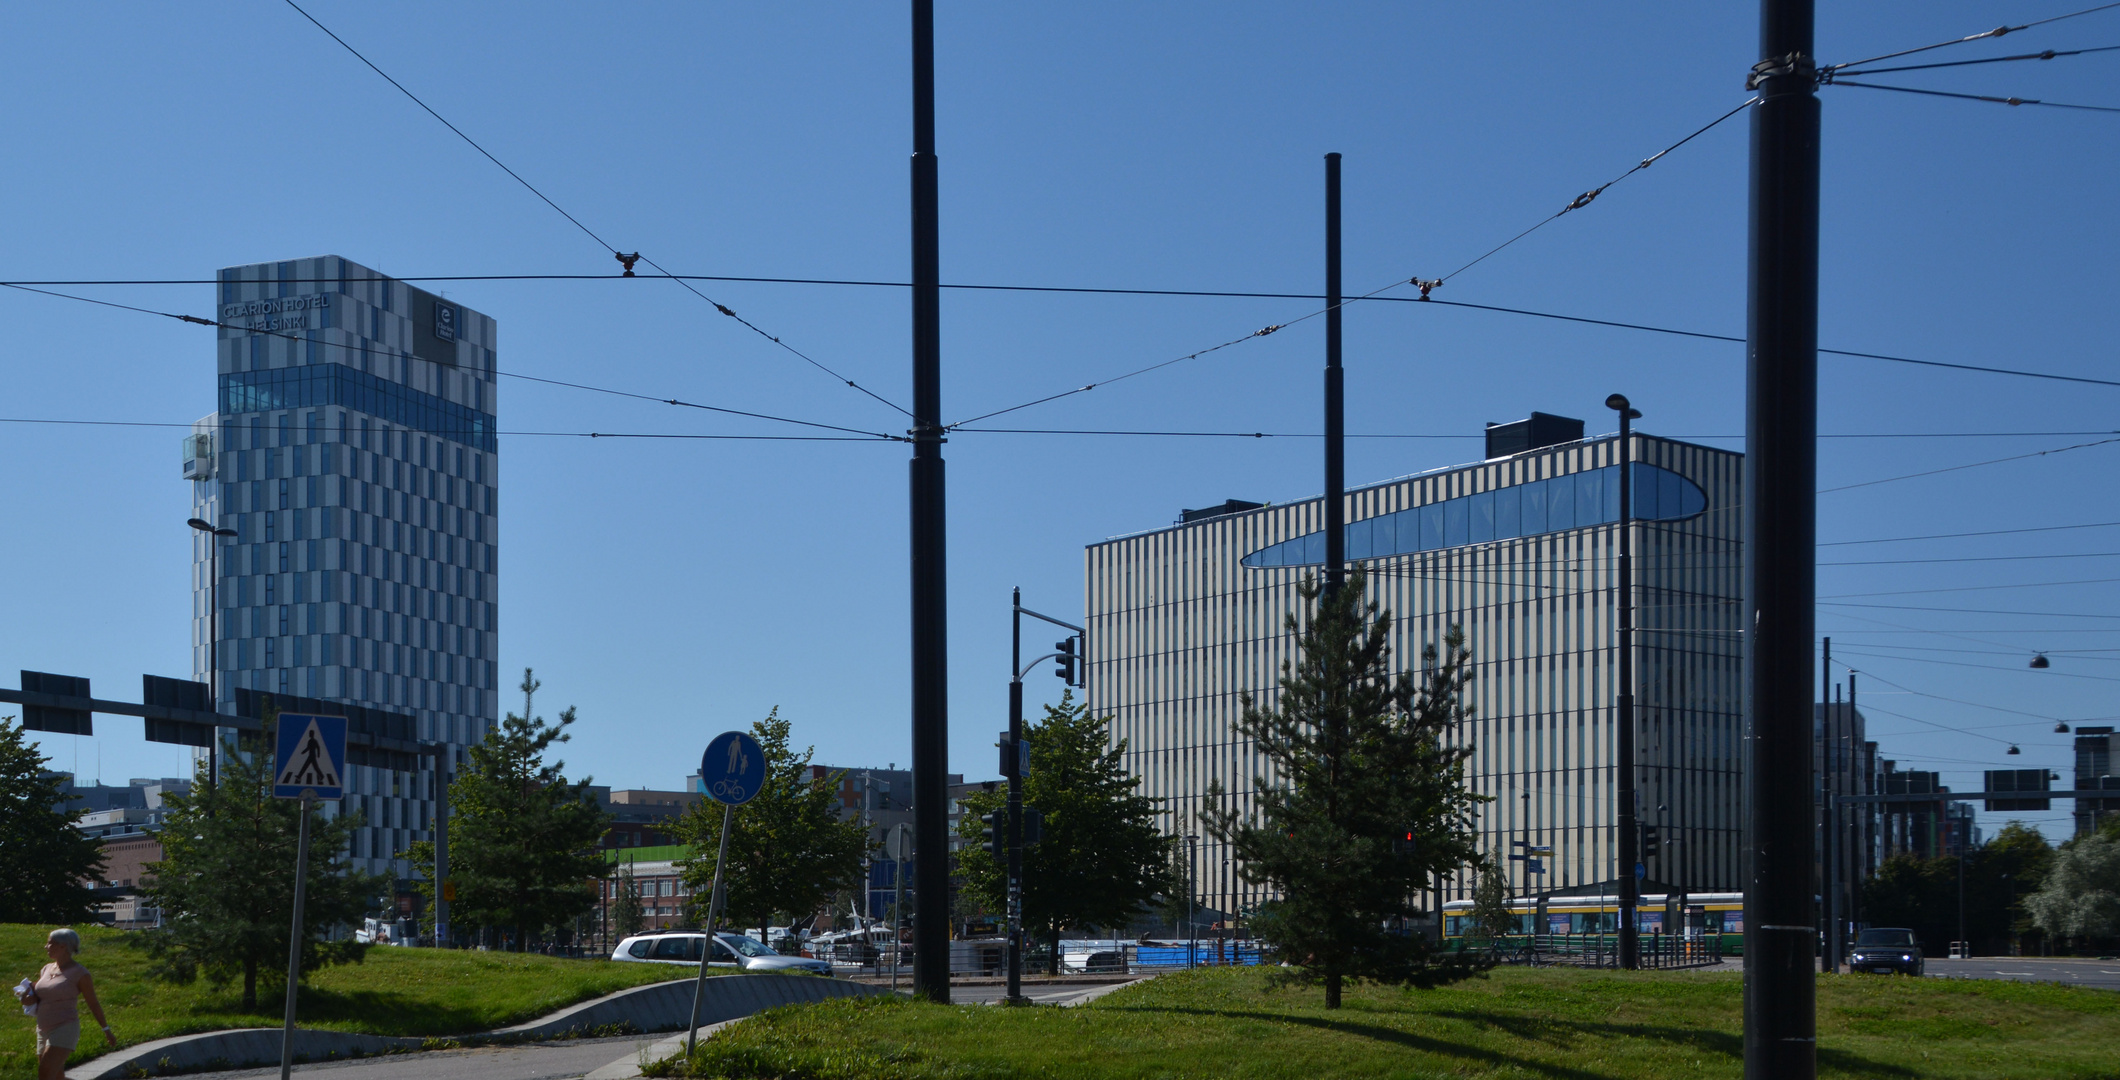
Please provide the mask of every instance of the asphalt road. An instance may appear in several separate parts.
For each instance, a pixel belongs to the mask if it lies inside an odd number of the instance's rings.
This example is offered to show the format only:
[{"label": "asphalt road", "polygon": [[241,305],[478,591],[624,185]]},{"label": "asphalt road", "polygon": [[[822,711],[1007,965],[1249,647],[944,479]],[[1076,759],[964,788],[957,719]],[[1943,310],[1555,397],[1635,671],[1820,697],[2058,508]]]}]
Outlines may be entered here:
[{"label": "asphalt road", "polygon": [[[295,1074],[316,1074],[313,1080],[431,1080],[437,1076],[455,1080],[572,1080],[667,1037],[660,1034],[603,1039],[588,1039],[446,1051],[430,1051],[294,1066]],[[218,1079],[278,1076],[278,1066],[195,1075]]]},{"label": "asphalt road", "polygon": [[2028,982],[2050,982],[2120,991],[2120,961],[2049,958],[1996,957],[1977,958],[1966,960],[1929,958],[1925,966],[1929,977],[1986,979]]}]

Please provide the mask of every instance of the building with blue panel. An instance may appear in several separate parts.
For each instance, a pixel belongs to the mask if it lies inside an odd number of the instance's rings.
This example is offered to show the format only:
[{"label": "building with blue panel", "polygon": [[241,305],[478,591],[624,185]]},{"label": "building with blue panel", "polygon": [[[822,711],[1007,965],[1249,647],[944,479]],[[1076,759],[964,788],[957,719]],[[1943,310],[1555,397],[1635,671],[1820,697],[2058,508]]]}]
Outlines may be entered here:
[{"label": "building with blue panel", "polygon": [[[456,760],[498,722],[496,323],[482,314],[336,256],[234,266],[218,274],[218,410],[196,423],[184,446],[184,477],[192,482],[195,517],[235,531],[213,559],[207,534],[194,536],[194,673],[207,682],[218,630],[217,708],[234,713],[263,694],[358,706],[411,718],[412,740],[449,746]],[[362,869],[404,876],[409,868],[394,855],[433,833],[432,763],[392,753],[353,763],[344,809],[365,814],[351,854]],[[214,566],[218,566],[219,619],[210,617]]]},{"label": "building with blue panel", "polygon": [[[1617,879],[1615,724],[1620,447],[1615,436],[1583,438],[1582,422],[1536,413],[1530,421],[1489,427],[1487,459],[1350,490],[1344,499],[1347,558],[1367,568],[1370,597],[1389,612],[1394,663],[1406,670],[1459,625],[1471,650],[1470,718],[1452,737],[1471,747],[1467,781],[1483,797],[1476,824],[1484,851],[1501,860],[1524,843],[1553,849],[1538,865],[1505,861],[1514,894],[1588,888]],[[1273,708],[1282,664],[1296,654],[1283,620],[1300,612],[1297,584],[1320,571],[1324,557],[1322,498],[1275,505],[1238,501],[1184,514],[1176,525],[1090,544],[1086,552],[1088,701],[1097,714],[1110,714],[1144,794],[1164,798],[1169,832],[1200,834],[1194,872],[1204,904],[1237,913],[1266,897],[1241,879],[1241,866],[1200,827],[1199,810],[1217,781],[1240,810],[1249,807],[1266,763],[1235,727],[1246,697]],[[1645,869],[1650,880],[1702,892],[1741,888],[1741,454],[1637,433],[1632,447],[1640,822],[1658,829]],[[1443,886],[1447,899],[1469,896],[1470,874]]]}]

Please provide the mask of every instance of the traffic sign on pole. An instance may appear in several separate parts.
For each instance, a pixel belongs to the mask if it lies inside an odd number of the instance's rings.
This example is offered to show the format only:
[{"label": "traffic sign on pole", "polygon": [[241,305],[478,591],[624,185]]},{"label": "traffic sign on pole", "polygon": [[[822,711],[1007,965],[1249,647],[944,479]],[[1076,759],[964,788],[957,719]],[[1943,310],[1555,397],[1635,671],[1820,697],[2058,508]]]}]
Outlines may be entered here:
[{"label": "traffic sign on pole", "polygon": [[744,732],[730,731],[719,735],[709,743],[702,760],[701,783],[706,794],[725,805],[742,805],[758,794],[766,779],[766,762],[761,748],[753,737]]},{"label": "traffic sign on pole", "polygon": [[274,797],[334,800],[342,797],[346,775],[346,717],[283,713],[278,716],[274,780]]}]

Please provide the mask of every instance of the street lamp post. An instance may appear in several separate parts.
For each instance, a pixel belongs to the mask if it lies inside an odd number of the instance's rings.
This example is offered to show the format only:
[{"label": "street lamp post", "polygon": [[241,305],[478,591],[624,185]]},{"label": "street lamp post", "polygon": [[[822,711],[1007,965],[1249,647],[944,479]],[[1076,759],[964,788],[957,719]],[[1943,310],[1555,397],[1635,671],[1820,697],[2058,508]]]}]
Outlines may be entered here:
[{"label": "street lamp post", "polygon": [[1605,404],[1619,413],[1619,442],[1618,611],[1618,694],[1616,712],[1617,825],[1620,872],[1618,947],[1620,968],[1632,970],[1639,966],[1638,915],[1641,863],[1636,805],[1633,636],[1632,509],[1632,467],[1631,420],[1642,416],[1622,394],[1610,394]]},{"label": "street lamp post", "polygon": [[[206,534],[209,546],[209,693],[211,711],[218,713],[220,708],[218,696],[218,609],[218,547],[221,539],[237,536],[236,530],[223,527],[217,527],[197,517],[188,519],[187,525]],[[219,729],[215,727],[209,745],[209,785],[217,785],[217,766]]]},{"label": "street lamp post", "polygon": [[1187,968],[1191,969],[1195,964],[1196,932],[1195,928],[1196,918],[1195,908],[1196,896],[1196,846],[1198,834],[1188,833],[1185,837],[1188,852],[1187,865],[1188,874],[1187,891],[1187,917],[1186,924],[1187,946]]}]

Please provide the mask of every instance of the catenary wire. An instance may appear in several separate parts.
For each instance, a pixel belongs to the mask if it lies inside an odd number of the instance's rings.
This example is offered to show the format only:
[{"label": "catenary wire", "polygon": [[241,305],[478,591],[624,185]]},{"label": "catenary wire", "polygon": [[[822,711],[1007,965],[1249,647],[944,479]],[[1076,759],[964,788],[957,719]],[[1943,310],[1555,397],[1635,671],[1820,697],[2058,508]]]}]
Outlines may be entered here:
[{"label": "catenary wire", "polygon": [[[346,41],[292,0],[285,0],[288,5],[464,141],[624,264],[630,273],[631,259],[645,262],[667,277],[669,273],[651,258],[637,254],[626,256],[499,159]],[[677,280],[680,286],[760,336],[869,397],[909,417],[909,411],[859,384],[765,330],[685,281]]]},{"label": "catenary wire", "polygon": [[[1447,282],[1568,213],[1588,206],[1603,192],[1632,175],[1647,168],[1658,160],[1760,101],[1755,97],[1742,103],[1657,153],[1641,160],[1625,172],[1604,184],[1583,193],[1554,213],[1447,274],[1432,280],[1431,288]],[[1412,284],[1421,285],[1417,278]]]},{"label": "catenary wire", "polygon": [[[520,374],[496,369],[494,375],[682,407],[848,433],[873,439],[904,442],[910,440],[904,436],[686,401]],[[217,320],[156,310],[9,283],[0,283],[6,287],[56,298],[72,300],[174,319],[186,323],[305,343],[319,347],[353,351],[356,347],[350,344],[312,339],[285,332],[247,328]]]},{"label": "catenary wire", "polygon": [[1950,607],[1855,603],[1818,600],[1819,606],[1871,610],[1941,612],[1951,613],[2020,616],[2047,618],[2066,618],[2107,620],[2120,619],[2120,614],[2047,612],[1994,609],[1967,609]]},{"label": "catenary wire", "polygon": [[1821,82],[1831,82],[1843,76],[1855,76],[1957,67],[2014,61],[2037,60],[2049,60],[2061,57],[2085,55],[2120,50],[2120,45],[2070,50],[2046,50],[2039,52],[1968,60],[1897,66],[1859,70],[1832,69],[1821,77]]},{"label": "catenary wire", "polygon": [[1829,85],[1902,92],[1919,95],[1978,101],[2016,106],[2031,105],[2085,111],[2120,113],[2120,107],[2063,103],[2012,96],[1997,96],[1943,91],[1873,83],[1836,80]]},{"label": "catenary wire", "polygon": [[1978,586],[1961,586],[1937,588],[1822,595],[1819,600],[1825,600],[1864,597],[1897,596],[1974,591],[1993,591],[2026,588],[2071,586],[2120,582],[2120,578],[2107,577],[2091,579],[2078,579],[2059,581],[2031,582]]},{"label": "catenary wire", "polygon": [[1818,494],[1839,492],[1904,480],[1936,475],[1995,464],[2028,459],[2120,442],[2120,437],[2116,437],[2063,447],[1931,470],[1828,488],[1819,489]]},{"label": "catenary wire", "polygon": [[1758,102],[1755,96],[1656,153],[1641,160],[1620,175],[1598,187],[1580,194],[1559,210],[1444,276],[1425,281],[1417,276],[1393,281],[1381,287],[1350,298],[1343,298],[1325,308],[1280,323],[1276,323],[1198,351],[1141,367],[1116,376],[973,417],[947,426],[947,430],[1079,394],[1216,352],[1306,321],[1339,307],[1378,297],[1383,293],[1408,284],[1420,289],[1420,299],[1427,299],[1430,291],[1470,269],[1565,214],[1588,206],[1603,192]]},{"label": "catenary wire", "polygon": [[2006,34],[2119,7],[2120,2],[2110,2],[2060,15],[2032,21],[2017,25],[2005,25],[1989,30],[1924,46],[1887,53],[1860,60],[1831,65],[1822,70],[1832,72],[1876,62],[1990,38],[2002,37]]},{"label": "catenary wire", "polygon": [[[880,441],[872,437],[849,435],[828,436],[760,435],[686,433],[664,433],[537,431],[495,431],[494,435],[512,437],[556,437],[736,441],[873,442]],[[166,429],[190,429],[192,424],[176,422],[106,421],[95,420],[0,417],[0,423],[48,425],[125,427]],[[449,433],[439,430],[408,427],[407,431],[417,434],[445,436]]]},{"label": "catenary wire", "polygon": [[1968,532],[1825,542],[1815,545],[1820,547],[1918,541],[2000,535],[2008,535],[2105,527],[2120,527],[2120,522],[2105,522],[1998,530],[1987,530]]},{"label": "catenary wire", "polygon": [[[1845,655],[1878,659],[1913,662],[1949,666],[1959,670],[1972,669],[2002,672],[2023,671],[2030,672],[2029,668],[1971,664],[1958,660],[1898,656],[1882,653],[1875,653],[1854,649],[1844,649]],[[2048,670],[2036,673],[2042,677],[2056,676],[2097,681],[2120,682],[2120,677],[2095,675],[2083,673]]]},{"label": "catenary wire", "polygon": [[[1395,303],[1430,304],[1744,345],[1745,337],[1464,301],[1372,295],[1350,299]],[[1324,300],[1320,294],[1299,293],[972,284],[941,284],[946,289],[1215,298]],[[1880,353],[1819,347],[1821,354],[1968,371],[2120,388],[2120,381],[1999,367],[1928,360]],[[0,284],[35,292],[34,286],[128,286],[211,285],[219,283],[210,279],[24,279]],[[837,279],[778,278],[665,274],[657,276],[678,280],[693,280],[909,288],[908,282]],[[617,280],[615,275],[540,274],[536,275],[469,275],[391,276],[391,280],[411,282],[511,281],[516,280]],[[290,283],[337,283],[338,278],[324,279],[290,279]],[[110,303],[69,296],[93,303]],[[117,303],[109,305],[144,311]]]}]

